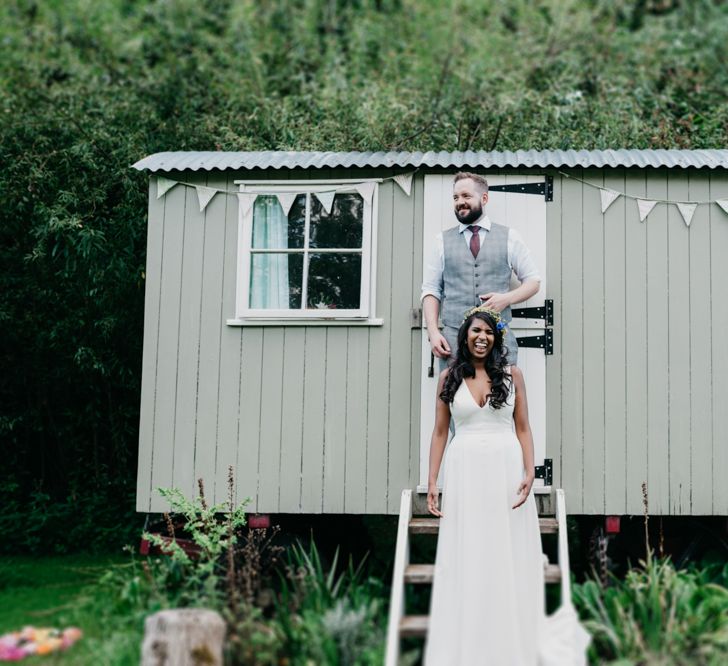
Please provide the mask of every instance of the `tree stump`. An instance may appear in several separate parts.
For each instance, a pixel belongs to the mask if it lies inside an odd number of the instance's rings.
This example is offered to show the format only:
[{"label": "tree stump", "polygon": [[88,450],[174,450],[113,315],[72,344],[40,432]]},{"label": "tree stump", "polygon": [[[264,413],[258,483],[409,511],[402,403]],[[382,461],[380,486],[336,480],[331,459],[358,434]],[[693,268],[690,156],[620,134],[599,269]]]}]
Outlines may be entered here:
[{"label": "tree stump", "polygon": [[145,634],[142,646],[141,666],[222,666],[222,654],[225,631],[225,623],[218,613],[212,610],[188,608],[190,609],[175,609],[160,611],[146,618],[145,625]]}]

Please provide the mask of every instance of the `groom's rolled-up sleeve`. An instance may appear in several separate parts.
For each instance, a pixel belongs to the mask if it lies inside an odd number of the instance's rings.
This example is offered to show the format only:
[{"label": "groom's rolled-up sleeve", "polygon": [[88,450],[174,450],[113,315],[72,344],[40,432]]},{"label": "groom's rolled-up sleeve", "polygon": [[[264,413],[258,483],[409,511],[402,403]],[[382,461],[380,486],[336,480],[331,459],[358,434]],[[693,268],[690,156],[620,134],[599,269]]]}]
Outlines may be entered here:
[{"label": "groom's rolled-up sleeve", "polygon": [[437,236],[423,268],[423,279],[421,295],[421,300],[429,294],[442,301],[443,283],[444,255],[442,233]]},{"label": "groom's rolled-up sleeve", "polygon": [[519,232],[510,227],[508,238],[508,261],[516,277],[521,284],[528,280],[534,280],[541,281],[541,277],[535,262],[530,251],[523,240]]}]

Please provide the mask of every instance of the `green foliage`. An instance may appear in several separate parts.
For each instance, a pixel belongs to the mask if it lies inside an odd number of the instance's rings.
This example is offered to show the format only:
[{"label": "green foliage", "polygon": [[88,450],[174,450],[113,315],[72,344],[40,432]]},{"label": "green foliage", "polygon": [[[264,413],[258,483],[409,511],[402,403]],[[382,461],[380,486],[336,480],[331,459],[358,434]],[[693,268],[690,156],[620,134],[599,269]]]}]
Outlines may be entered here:
[{"label": "green foliage", "polygon": [[[292,666],[316,666],[378,665],[383,662],[386,588],[380,580],[364,577],[363,565],[351,565],[336,574],[336,560],[328,567],[323,564],[313,544],[308,551],[298,546],[292,551],[283,591],[275,592],[272,607],[239,602],[234,608],[222,606],[230,601],[219,594],[205,596],[205,587],[198,587],[196,597],[190,594],[190,585],[183,580],[183,568],[170,557],[131,559],[126,564],[112,563],[101,576],[98,571],[60,575],[58,559],[45,559],[46,564],[24,567],[20,576],[16,576],[17,562],[0,563],[0,601],[15,603],[21,596],[30,598],[27,607],[45,611],[46,622],[61,626],[78,625],[84,632],[84,637],[68,654],[59,655],[54,662],[79,666],[102,664],[127,665],[138,664],[145,617],[162,609],[181,607],[192,603],[214,608],[222,612],[228,624],[226,663],[232,666],[278,666],[284,662]],[[11,611],[0,616],[8,630],[17,628],[20,618]],[[62,596],[47,585],[58,581],[74,587]],[[50,615],[48,601],[59,605]]]},{"label": "green foliage", "polygon": [[[145,533],[143,537],[164,550],[170,557],[169,566],[164,568],[161,584],[164,588],[181,590],[179,604],[185,606],[199,603],[212,607],[220,607],[222,603],[221,583],[225,576],[224,556],[237,544],[239,528],[246,524],[245,508],[250,500],[245,500],[237,506],[222,503],[208,506],[205,500],[200,482],[200,495],[190,502],[178,488],[157,490],[169,504],[173,513],[178,514],[184,518],[186,531],[192,540],[199,548],[199,554],[193,558],[174,539],[170,540],[155,534]],[[226,510],[224,518],[219,517]]]},{"label": "green foliage", "polygon": [[629,571],[623,581],[613,579],[609,587],[603,588],[593,580],[574,587],[574,601],[587,628],[593,636],[590,657],[597,663],[660,665],[716,665],[728,662],[728,588],[713,581],[728,581],[728,565],[686,571],[676,570],[670,561],[650,558],[639,567]]},{"label": "green foliage", "polygon": [[263,621],[260,609],[243,608],[230,619],[230,641],[233,662],[258,666],[278,664],[283,657],[293,666],[306,666],[312,663],[328,666],[378,665],[382,663],[386,620],[385,603],[387,592],[380,580],[364,576],[364,561],[355,567],[351,561],[343,571],[338,570],[338,550],[327,570],[313,541],[307,550],[299,544],[292,547],[285,575],[281,581],[281,590],[276,594],[270,620]]},{"label": "green foliage", "polygon": [[139,415],[145,269],[146,176],[128,167],[144,155],[165,150],[437,150],[559,148],[700,148],[726,145],[728,138],[728,69],[728,4],[709,0],[688,2],[569,0],[559,2],[407,0],[168,0],[8,0],[0,4],[0,259],[3,269],[0,279],[0,436],[4,454],[0,490],[13,508],[3,517],[1,550],[55,551],[94,547],[115,541],[114,527],[132,524]]}]

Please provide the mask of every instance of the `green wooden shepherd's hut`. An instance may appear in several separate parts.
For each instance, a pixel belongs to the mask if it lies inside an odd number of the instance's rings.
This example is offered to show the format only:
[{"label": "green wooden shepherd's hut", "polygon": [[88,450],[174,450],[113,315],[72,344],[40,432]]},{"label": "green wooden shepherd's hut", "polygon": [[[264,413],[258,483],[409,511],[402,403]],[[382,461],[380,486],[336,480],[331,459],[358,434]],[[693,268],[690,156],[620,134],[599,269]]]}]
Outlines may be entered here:
[{"label": "green wooden shepherd's hut", "polygon": [[197,477],[205,478],[208,495],[224,500],[228,465],[235,467],[238,498],[251,497],[250,510],[268,513],[398,513],[402,488],[423,489],[435,394],[429,349],[421,326],[420,299],[423,260],[439,230],[454,225],[451,200],[452,175],[460,169],[480,172],[490,180],[489,217],[519,230],[538,262],[542,280],[540,293],[522,306],[513,327],[522,346],[518,360],[526,375],[541,485],[564,488],[571,514],[636,514],[642,511],[641,484],[647,481],[653,515],[728,515],[728,356],[724,349],[728,310],[722,291],[728,283],[728,150],[664,151],[610,150],[431,153],[179,152],[153,154],[133,166],[150,174],[144,346],[137,500],[138,511],[155,512],[165,508],[155,488],[177,486],[192,495]]}]

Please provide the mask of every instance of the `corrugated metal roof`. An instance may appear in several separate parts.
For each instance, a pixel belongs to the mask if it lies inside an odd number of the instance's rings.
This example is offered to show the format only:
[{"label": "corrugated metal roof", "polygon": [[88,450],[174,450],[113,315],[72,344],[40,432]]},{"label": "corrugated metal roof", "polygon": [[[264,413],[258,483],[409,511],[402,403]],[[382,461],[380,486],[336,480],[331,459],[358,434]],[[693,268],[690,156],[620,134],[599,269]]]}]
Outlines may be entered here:
[{"label": "corrugated metal roof", "polygon": [[728,168],[728,149],[703,150],[644,150],[620,149],[616,150],[527,150],[496,152],[479,151],[451,152],[289,152],[280,151],[236,152],[211,151],[207,152],[161,152],[144,158],[132,166],[136,169],[154,172],[178,170],[216,170],[316,168],[355,167],[471,167],[611,167]]}]

